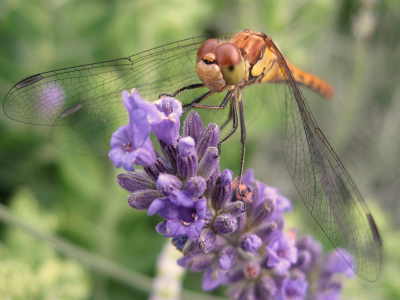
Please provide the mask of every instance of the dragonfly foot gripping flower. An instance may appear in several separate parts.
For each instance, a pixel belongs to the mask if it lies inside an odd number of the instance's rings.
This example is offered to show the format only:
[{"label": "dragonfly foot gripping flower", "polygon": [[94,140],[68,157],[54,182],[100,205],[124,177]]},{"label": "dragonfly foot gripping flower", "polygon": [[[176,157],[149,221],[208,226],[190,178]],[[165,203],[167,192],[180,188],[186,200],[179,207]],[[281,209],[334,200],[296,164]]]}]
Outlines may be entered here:
[{"label": "dragonfly foot gripping flower", "polygon": [[[147,210],[149,215],[157,214],[166,219],[156,226],[156,231],[166,237],[173,238],[173,244],[185,255],[177,261],[180,266],[195,272],[204,272],[202,286],[204,290],[211,290],[221,285],[230,286],[229,299],[338,299],[342,285],[335,275],[339,273],[351,276],[353,272],[336,250],[328,255],[323,255],[321,245],[310,236],[300,237],[294,229],[287,231],[283,214],[292,210],[291,201],[279,194],[278,190],[254,179],[253,171],[249,170],[244,174],[240,189],[242,196],[236,195],[238,181],[233,179],[232,170],[219,170],[219,156],[216,147],[219,140],[219,128],[213,123],[203,128],[202,120],[196,112],[190,112],[185,120],[181,137],[179,133],[182,110],[180,102],[174,98],[165,97],[153,103],[144,101],[136,91],[123,93],[123,101],[129,113],[130,119],[128,124],[119,128],[112,136],[110,158],[116,167],[122,167],[135,173],[123,173],[118,175],[118,184],[131,193],[128,197],[129,205],[138,210]],[[151,130],[157,138],[162,155],[154,148],[149,137]],[[135,165],[143,166],[143,170],[135,170]],[[246,212],[243,201],[237,199],[243,199],[246,203]]]}]

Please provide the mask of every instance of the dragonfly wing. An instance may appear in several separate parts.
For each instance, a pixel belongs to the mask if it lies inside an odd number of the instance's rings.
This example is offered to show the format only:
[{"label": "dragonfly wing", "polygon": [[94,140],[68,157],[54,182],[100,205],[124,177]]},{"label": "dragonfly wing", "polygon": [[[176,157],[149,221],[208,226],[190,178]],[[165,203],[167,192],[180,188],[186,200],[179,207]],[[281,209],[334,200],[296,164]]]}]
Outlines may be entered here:
[{"label": "dragonfly wing", "polygon": [[285,163],[295,185],[306,207],[322,229],[333,245],[354,271],[361,277],[371,282],[378,278],[381,267],[381,242],[377,228],[362,196],[338,157],[319,128],[301,92],[291,74],[282,55],[272,42],[271,47],[277,55],[280,66],[280,72],[285,74],[286,83],[279,84],[278,88],[283,89],[280,101],[283,117],[283,122],[281,138],[281,147]]},{"label": "dragonfly wing", "polygon": [[135,69],[128,57],[107,62],[90,64],[42,73],[31,76],[17,83],[9,92],[6,97],[3,105],[5,113],[10,118],[20,122],[38,125],[56,126],[61,125],[74,125],[94,122],[110,118],[108,111],[114,109],[119,112],[114,117],[122,117],[121,101],[117,102],[118,95],[117,91],[123,88],[122,78],[126,79],[130,77]]},{"label": "dragonfly wing", "polygon": [[[212,37],[228,37],[228,35],[208,35],[175,42],[124,58],[99,63],[89,64],[42,73],[31,76],[17,83],[8,93],[3,104],[5,114],[12,119],[25,123],[40,125],[54,126],[52,136],[56,144],[73,152],[96,154],[100,151],[103,155],[104,141],[108,144],[111,134],[119,125],[126,124],[127,114],[122,104],[121,95],[122,91],[136,88],[144,99],[152,101],[158,99],[159,93],[172,93],[183,86],[200,82],[196,72],[196,53],[199,46],[206,40]],[[89,143],[89,148],[83,146],[82,142]],[[73,126],[70,128],[60,128],[65,126]]]}]

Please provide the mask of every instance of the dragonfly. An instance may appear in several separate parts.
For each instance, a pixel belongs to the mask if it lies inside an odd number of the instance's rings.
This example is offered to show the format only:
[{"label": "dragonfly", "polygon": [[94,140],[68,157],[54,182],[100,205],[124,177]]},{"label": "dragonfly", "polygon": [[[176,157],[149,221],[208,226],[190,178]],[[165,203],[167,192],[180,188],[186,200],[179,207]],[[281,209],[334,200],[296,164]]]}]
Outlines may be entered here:
[{"label": "dragonfly", "polygon": [[243,171],[246,135],[244,106],[256,98],[265,103],[269,99],[267,86],[274,83],[279,91],[278,98],[282,113],[281,147],[284,161],[294,184],[305,206],[332,244],[358,276],[368,281],[375,281],[379,276],[381,268],[381,239],[375,222],[361,194],[337,155],[320,129],[299,86],[304,86],[328,98],[333,96],[333,89],[327,82],[296,67],[287,61],[272,39],[265,34],[246,29],[238,33],[204,35],[171,43],[123,58],[50,71],[30,76],[17,83],[7,94],[3,106],[6,115],[16,121],[30,124],[51,126],[52,136],[60,147],[80,153],[105,154],[109,149],[109,139],[118,124],[126,124],[127,114],[121,102],[121,91],[136,88],[144,99],[157,99],[162,95],[178,96],[186,109],[202,109],[222,111],[229,105],[227,117],[222,126],[232,123],[231,131],[218,143],[218,148],[236,132],[240,124],[241,156],[240,177]]}]

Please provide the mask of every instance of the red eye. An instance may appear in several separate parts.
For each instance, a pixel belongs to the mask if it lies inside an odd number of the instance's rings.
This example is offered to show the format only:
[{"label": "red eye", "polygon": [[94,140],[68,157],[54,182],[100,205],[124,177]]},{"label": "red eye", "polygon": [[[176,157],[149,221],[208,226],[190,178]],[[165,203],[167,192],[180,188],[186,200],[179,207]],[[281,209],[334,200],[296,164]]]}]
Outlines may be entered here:
[{"label": "red eye", "polygon": [[216,59],[220,67],[227,66],[234,66],[238,65],[241,61],[241,56],[239,51],[233,44],[227,43],[223,43],[225,44],[221,44],[215,49],[214,53],[215,52]]},{"label": "red eye", "polygon": [[216,48],[218,43],[217,39],[210,39],[206,41],[200,46],[200,47],[197,52],[197,57],[198,59],[202,59],[205,55],[209,53],[213,53],[215,48]]}]

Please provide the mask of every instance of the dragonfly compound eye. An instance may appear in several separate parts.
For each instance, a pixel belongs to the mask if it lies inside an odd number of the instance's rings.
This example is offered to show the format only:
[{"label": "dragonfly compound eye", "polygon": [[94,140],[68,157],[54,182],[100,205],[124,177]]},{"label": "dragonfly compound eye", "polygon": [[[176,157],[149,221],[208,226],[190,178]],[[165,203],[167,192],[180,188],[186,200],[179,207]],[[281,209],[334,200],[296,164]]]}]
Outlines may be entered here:
[{"label": "dragonfly compound eye", "polygon": [[216,47],[217,47],[218,41],[217,39],[210,39],[206,41],[199,47],[199,48],[197,52],[196,61],[197,64],[205,55],[209,53],[213,53]]},{"label": "dragonfly compound eye", "polygon": [[224,43],[217,46],[214,52],[215,52],[216,59],[220,67],[223,74],[225,80],[227,84],[232,85],[238,84],[244,78],[245,72],[245,67],[244,60],[239,51],[233,44],[228,43]]}]

